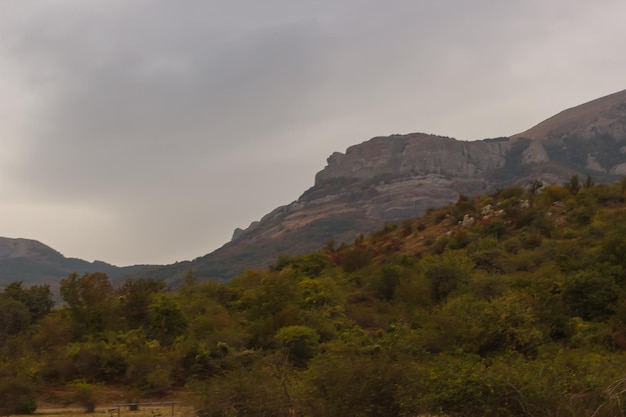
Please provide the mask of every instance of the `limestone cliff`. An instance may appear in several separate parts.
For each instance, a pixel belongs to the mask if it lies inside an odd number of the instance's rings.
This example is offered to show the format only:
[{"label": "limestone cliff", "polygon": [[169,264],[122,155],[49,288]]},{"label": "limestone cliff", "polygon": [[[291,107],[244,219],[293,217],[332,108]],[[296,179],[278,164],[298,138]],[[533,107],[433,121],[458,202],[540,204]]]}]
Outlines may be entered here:
[{"label": "limestone cliff", "polygon": [[361,180],[369,180],[387,176],[398,176],[441,175],[453,177],[477,177],[486,171],[502,167],[505,163],[505,157],[508,150],[508,142],[492,141],[463,142],[444,137],[415,133],[407,135],[395,135],[388,137],[377,137],[361,144],[348,148],[345,154],[336,152],[327,159],[328,165],[316,175],[316,185],[337,178],[353,178]]}]

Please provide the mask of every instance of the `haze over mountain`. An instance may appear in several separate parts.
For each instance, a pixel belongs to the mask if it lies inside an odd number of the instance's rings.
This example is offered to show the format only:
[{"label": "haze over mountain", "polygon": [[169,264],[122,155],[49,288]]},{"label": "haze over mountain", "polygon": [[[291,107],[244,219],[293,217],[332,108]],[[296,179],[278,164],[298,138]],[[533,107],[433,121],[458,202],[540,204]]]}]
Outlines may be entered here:
[{"label": "haze over mountain", "polygon": [[[200,279],[229,279],[249,268],[266,267],[272,264],[280,254],[300,254],[320,249],[331,239],[337,244],[353,241],[358,235],[381,228],[385,222],[397,222],[422,215],[429,207],[438,207],[455,201],[462,195],[470,196],[485,193],[515,184],[526,185],[537,178],[548,184],[561,184],[577,174],[582,180],[588,176],[597,182],[612,182],[626,174],[626,90],[566,110],[517,135],[471,142],[440,136],[418,133],[377,137],[348,148],[345,153],[335,152],[328,158],[326,167],[316,175],[314,186],[307,190],[294,202],[277,208],[247,227],[235,230],[231,241],[213,252],[193,260],[164,266],[117,268],[107,264],[68,259],[44,245],[28,241],[3,239],[3,248],[0,252],[0,279],[22,279],[28,282],[45,281],[76,271],[94,272],[94,268],[117,277],[132,273],[161,278],[170,282],[178,282],[191,269]],[[54,273],[41,269],[55,264]]]}]

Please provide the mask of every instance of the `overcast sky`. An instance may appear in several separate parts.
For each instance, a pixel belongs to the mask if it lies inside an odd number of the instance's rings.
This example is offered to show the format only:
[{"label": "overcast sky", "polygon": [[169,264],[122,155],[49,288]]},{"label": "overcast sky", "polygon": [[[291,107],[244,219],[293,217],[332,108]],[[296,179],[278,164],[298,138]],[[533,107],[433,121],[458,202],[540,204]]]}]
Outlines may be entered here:
[{"label": "overcast sky", "polygon": [[425,131],[468,141],[515,134],[564,109],[626,88],[626,2],[622,0],[472,0],[196,0],[0,0],[0,236],[37,239],[68,256],[122,265],[182,261],[209,253],[229,240],[235,227],[245,227],[278,206],[293,202],[311,185],[329,155],[375,136]]}]

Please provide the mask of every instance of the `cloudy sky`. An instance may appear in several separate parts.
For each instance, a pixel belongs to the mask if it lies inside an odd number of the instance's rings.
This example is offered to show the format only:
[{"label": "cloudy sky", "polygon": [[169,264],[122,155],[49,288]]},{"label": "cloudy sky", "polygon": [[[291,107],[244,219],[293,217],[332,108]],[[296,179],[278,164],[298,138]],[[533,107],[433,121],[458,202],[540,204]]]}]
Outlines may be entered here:
[{"label": "cloudy sky", "polygon": [[536,0],[514,1],[492,0],[113,0],[0,0],[0,236],[37,239],[68,256],[123,265],[139,263],[170,263],[207,254],[229,240],[235,227],[245,227],[276,207],[297,199],[310,186],[329,155],[375,136],[422,131],[471,140],[515,134],[568,107],[626,88],[626,2],[622,0]]}]

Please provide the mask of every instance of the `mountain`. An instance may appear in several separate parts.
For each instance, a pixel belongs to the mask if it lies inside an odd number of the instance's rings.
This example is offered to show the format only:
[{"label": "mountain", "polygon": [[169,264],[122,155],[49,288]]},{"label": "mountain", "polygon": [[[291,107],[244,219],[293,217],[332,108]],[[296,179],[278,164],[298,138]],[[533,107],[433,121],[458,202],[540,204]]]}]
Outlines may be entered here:
[{"label": "mountain", "polygon": [[516,136],[468,142],[446,137],[417,133],[377,137],[347,149],[345,153],[335,152],[328,158],[326,167],[316,175],[314,185],[291,204],[279,207],[245,229],[235,229],[232,240],[214,252],[190,261],[162,267],[154,267],[144,273],[171,281],[180,280],[191,269],[199,278],[228,279],[251,267],[266,267],[272,264],[280,254],[299,254],[321,249],[331,239],[337,243],[353,241],[359,234],[378,229],[386,222],[397,222],[422,215],[429,207],[438,207],[458,200],[461,195],[470,196],[485,193],[512,185],[526,185],[538,178],[548,184],[562,184],[577,174],[582,180],[589,176],[597,183],[612,182],[626,174],[626,90],[563,111]]},{"label": "mountain", "polygon": [[0,287],[15,281],[21,281],[27,284],[37,284],[48,283],[54,288],[61,279],[74,272],[81,274],[89,272],[104,272],[112,279],[118,278],[143,269],[147,266],[118,267],[104,262],[96,261],[91,263],[80,259],[64,257],[62,254],[46,245],[35,240],[19,238],[15,239],[11,238],[0,237]]},{"label": "mountain", "polygon": [[52,249],[35,241],[3,238],[0,242],[0,285],[8,280],[30,282],[52,282],[73,272],[105,272],[113,279],[130,274],[160,278],[170,283],[180,282],[190,270],[200,279],[229,279],[249,268],[265,268],[274,263],[280,254],[296,255],[321,249],[325,245],[349,243],[362,234],[380,229],[385,223],[399,223],[406,219],[422,216],[429,208],[435,208],[457,201],[460,196],[473,196],[516,185],[525,186],[538,178],[547,184],[562,184],[576,175],[582,180],[589,177],[598,183],[612,182],[626,175],[626,90],[566,110],[521,133],[512,136],[468,142],[447,137],[417,133],[374,138],[348,148],[345,153],[335,152],[327,160],[327,164],[315,177],[314,185],[293,202],[277,208],[248,226],[234,231],[232,240],[213,252],[193,260],[164,266],[139,266],[120,268],[101,262],[90,263],[76,259],[66,258]]}]

